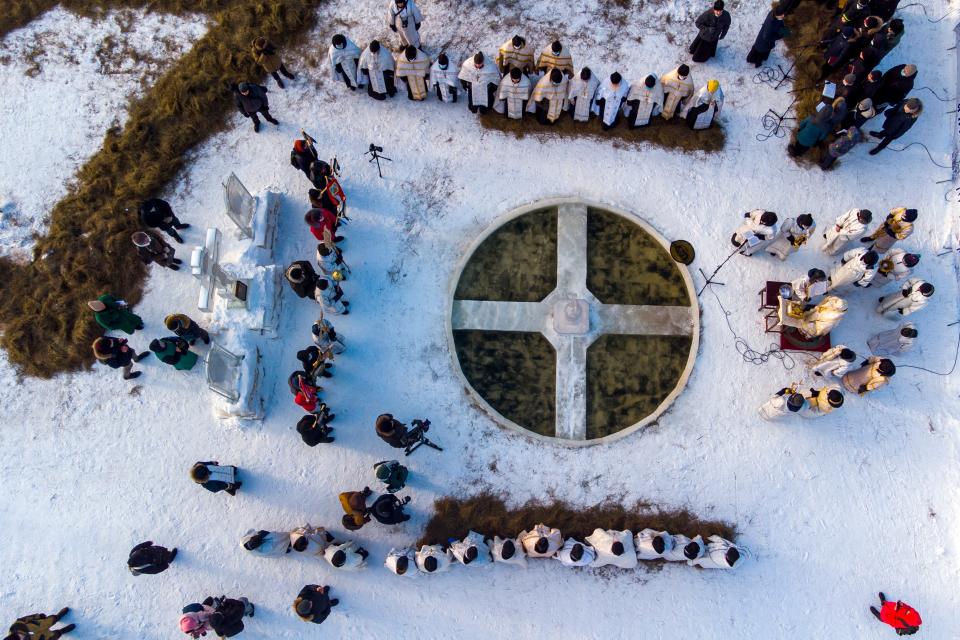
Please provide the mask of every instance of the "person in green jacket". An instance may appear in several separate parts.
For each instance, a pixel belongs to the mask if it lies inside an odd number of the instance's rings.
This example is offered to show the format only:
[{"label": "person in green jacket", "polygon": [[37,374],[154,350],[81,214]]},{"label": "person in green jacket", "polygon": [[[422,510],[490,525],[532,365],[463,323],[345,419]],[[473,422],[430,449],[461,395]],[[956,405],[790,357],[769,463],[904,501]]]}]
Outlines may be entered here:
[{"label": "person in green jacket", "polygon": [[111,294],[103,294],[96,299],[87,303],[88,307],[95,312],[95,321],[106,330],[119,330],[131,335],[136,331],[144,328],[144,324],[141,318],[128,309],[126,302],[117,299]]},{"label": "person in green jacket", "polygon": [[819,105],[819,110],[804,119],[800,124],[796,132],[795,141],[788,146],[788,151],[791,156],[796,157],[802,156],[811,148],[817,145],[828,136],[831,131],[831,119],[834,115],[833,106],[829,104]]},{"label": "person in green jacket", "polygon": [[408,469],[395,460],[377,462],[374,467],[377,478],[385,484],[387,492],[391,493],[395,493],[403,488],[408,477]]},{"label": "person in green jacket", "polygon": [[173,366],[178,370],[189,370],[193,368],[197,362],[199,355],[189,350],[189,343],[184,339],[173,336],[160,339],[154,339],[150,344],[150,348],[157,356],[162,361]]}]

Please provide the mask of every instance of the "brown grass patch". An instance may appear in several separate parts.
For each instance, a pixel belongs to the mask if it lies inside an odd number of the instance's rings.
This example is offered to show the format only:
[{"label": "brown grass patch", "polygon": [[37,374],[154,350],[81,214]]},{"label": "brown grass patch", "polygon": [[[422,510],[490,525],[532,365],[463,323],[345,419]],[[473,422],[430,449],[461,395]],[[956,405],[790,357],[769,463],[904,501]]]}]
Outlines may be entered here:
[{"label": "brown grass patch", "polygon": [[[820,72],[824,59],[821,51],[817,46],[821,39],[821,35],[832,19],[832,11],[814,2],[801,2],[791,15],[787,16],[786,23],[792,33],[784,39],[786,47],[786,54],[794,63],[793,93],[797,99],[795,106],[796,118],[793,139],[800,122],[815,111],[816,105],[820,102],[822,91],[822,84],[819,80]],[[828,140],[809,150],[803,157],[791,158],[799,164],[810,166],[818,162],[826,151],[831,136]]]},{"label": "brown grass patch", "polygon": [[[260,34],[288,48],[314,25],[318,0],[69,0],[62,4],[71,11],[80,6],[86,15],[113,8],[140,7],[173,13],[209,11],[213,24],[207,34],[169,69],[146,94],[131,105],[125,128],[109,130],[101,149],[80,169],[67,196],[53,208],[48,234],[37,242],[32,263],[20,264],[7,259],[0,261],[0,343],[20,373],[44,378],[92,365],[90,343],[101,331],[83,302],[106,292],[115,293],[134,305],[140,300],[146,271],[132,250],[129,237],[139,226],[135,207],[140,200],[157,195],[185,167],[186,153],[223,128],[234,108],[229,81],[263,78],[263,73],[247,53],[250,42]],[[51,4],[25,2],[11,15],[0,17],[0,29],[15,25]]]},{"label": "brown grass patch", "polygon": [[698,152],[717,153],[725,146],[725,132],[718,121],[711,128],[698,131],[690,130],[682,120],[666,121],[659,117],[653,118],[649,126],[631,130],[623,120],[614,128],[604,131],[598,117],[587,123],[576,122],[569,113],[564,114],[554,125],[541,125],[532,114],[526,114],[523,120],[515,120],[498,113],[491,111],[479,117],[481,125],[485,128],[522,138],[528,135],[540,140],[575,138],[587,138],[611,143],[616,147],[637,148],[647,145],[686,152]]},{"label": "brown grass patch", "polygon": [[609,529],[639,531],[647,527],[693,537],[698,534],[705,537],[716,534],[733,541],[736,535],[736,527],[726,522],[705,520],[685,509],[664,509],[640,501],[632,506],[625,506],[611,501],[586,508],[578,508],[562,501],[543,502],[532,500],[517,508],[509,509],[503,496],[484,493],[469,498],[443,497],[435,501],[434,513],[417,545],[430,544],[447,544],[450,538],[463,539],[471,529],[488,537],[513,537],[541,522],[559,529],[564,537],[572,536],[582,540],[598,527]]}]

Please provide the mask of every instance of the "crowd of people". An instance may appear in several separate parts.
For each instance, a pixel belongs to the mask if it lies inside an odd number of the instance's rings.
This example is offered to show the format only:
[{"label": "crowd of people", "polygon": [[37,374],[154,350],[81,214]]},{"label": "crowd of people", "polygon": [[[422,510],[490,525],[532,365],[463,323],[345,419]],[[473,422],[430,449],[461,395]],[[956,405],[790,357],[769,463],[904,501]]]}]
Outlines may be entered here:
[{"label": "crowd of people", "polygon": [[[821,417],[844,405],[844,392],[863,396],[887,385],[897,370],[892,358],[912,349],[919,333],[915,323],[903,319],[927,306],[935,290],[932,284],[912,274],[921,256],[896,245],[911,236],[919,212],[901,206],[890,211],[882,222],[868,233],[874,215],[867,209],[853,209],[842,214],[822,235],[824,241],[821,249],[826,256],[840,255],[840,259],[828,270],[817,267],[811,268],[788,284],[779,297],[786,304],[779,318],[784,327],[792,327],[806,340],[815,340],[829,334],[845,316],[848,306],[844,296],[857,289],[894,290],[878,297],[876,312],[883,317],[900,323],[895,327],[878,333],[865,340],[870,355],[860,361],[854,350],[843,344],[833,345],[808,365],[810,373],[827,385],[803,390],[798,383],[778,390],[759,410],[763,418],[771,420],[795,414],[804,417]],[[811,214],[802,214],[781,223],[773,211],[756,210],[745,214],[743,222],[730,238],[736,252],[747,257],[765,253],[784,261],[814,237],[817,226]],[[861,246],[849,247],[856,240]]]}]

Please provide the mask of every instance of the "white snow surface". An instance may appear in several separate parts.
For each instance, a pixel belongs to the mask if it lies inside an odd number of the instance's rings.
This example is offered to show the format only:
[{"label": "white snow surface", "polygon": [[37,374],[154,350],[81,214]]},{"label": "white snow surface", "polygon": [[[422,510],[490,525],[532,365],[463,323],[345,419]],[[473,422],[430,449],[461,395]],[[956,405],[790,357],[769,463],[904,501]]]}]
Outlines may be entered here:
[{"label": "white snow surface", "polygon": [[[57,8],[5,37],[0,55],[0,121],[4,126],[0,150],[0,253],[29,257],[34,235],[45,233],[51,208],[64,196],[77,169],[100,147],[108,128],[124,125],[130,100],[143,94],[141,84],[167,67],[206,32],[207,19],[202,16],[180,17],[129,10],[108,13],[103,21],[94,21]],[[130,57],[135,52],[140,62]]]},{"label": "white snow surface", "polygon": [[[703,294],[701,351],[687,389],[657,425],[609,445],[575,448],[538,443],[500,428],[468,401],[447,344],[444,321],[453,269],[473,238],[508,210],[537,199],[568,194],[617,205],[645,218],[666,237],[690,239],[699,254],[693,266],[709,273],[730,252],[729,237],[743,212],[760,206],[787,216],[812,211],[822,229],[849,207],[870,207],[880,219],[892,206],[916,206],[921,216],[907,246],[924,254],[917,273],[938,286],[933,303],[912,318],[921,333],[916,350],[896,362],[949,369],[957,336],[957,283],[951,255],[938,257],[949,223],[945,178],[920,147],[870,157],[864,144],[831,173],[799,168],[785,157],[785,139],[755,140],[763,113],[789,104],[790,94],[753,82],[754,69],[743,61],[767,8],[765,2],[732,3],[733,26],[716,59],[692,69],[697,86],[714,76],[724,86],[727,147],[720,155],[686,155],[660,149],[621,149],[590,140],[517,139],[481,129],[463,104],[376,102],[333,83],[326,68],[306,70],[288,55],[299,78],[282,92],[269,80],[272,111],[282,122],[255,135],[244,118],[198,150],[194,163],[164,194],[185,222],[187,246],[199,243],[207,225],[231,229],[221,205],[221,183],[233,170],[254,194],[266,188],[284,193],[276,260],[313,259],[315,243],[302,222],[308,184],[286,159],[301,125],[342,161],[351,218],[344,250],[354,275],[343,284],[353,313],[331,318],[348,345],[323,396],[336,413],[336,444],[307,448],[293,429],[302,412],[292,402],[285,385],[319,307],[285,292],[279,339],[264,342],[268,417],[259,426],[227,431],[212,414],[201,368],[182,373],[148,358],[136,386],[101,368],[48,381],[18,380],[9,365],[0,366],[0,468],[4,618],[72,606],[77,638],[174,638],[180,607],[209,595],[245,595],[258,605],[243,637],[500,638],[545,635],[556,638],[875,638],[893,635],[867,612],[879,589],[920,609],[925,639],[958,638],[960,494],[958,379],[902,368],[889,386],[816,421],[763,422],[756,408],[781,386],[804,379],[801,354],[790,372],[775,358],[758,367],[741,360],[716,298]],[[514,503],[556,496],[580,505],[640,499],[734,522],[751,557],[734,571],[701,571],[681,564],[632,570],[569,570],[554,562],[533,562],[527,571],[498,566],[401,581],[381,566],[387,551],[418,539],[436,496],[471,494],[483,489],[506,492]],[[457,41],[491,52],[517,30],[541,44],[556,32],[571,45],[577,63],[613,71],[610,50],[629,80],[683,62],[700,2],[646,3],[621,25],[599,21],[601,2],[502,4],[499,14],[475,4],[422,1],[425,44]],[[343,536],[337,492],[376,486],[372,464],[397,455],[374,435],[373,419],[383,411],[433,420],[431,435],[446,451],[419,450],[409,458],[412,520],[393,529],[371,523],[352,536],[371,551],[370,567],[358,573],[336,572],[318,558],[251,558],[237,542],[248,527],[282,531],[309,522]],[[6,72],[0,121],[5,137],[70,136],[76,159],[24,170],[4,159],[0,177],[32,213],[53,203],[78,161],[95,150],[107,116],[30,105],[18,111],[5,102],[40,92],[34,79]],[[829,267],[817,240],[784,263],[767,256],[731,259],[716,291],[736,332],[761,351],[770,342],[757,311],[757,293],[766,279],[788,280],[813,266]],[[929,23],[915,7],[904,10],[907,36],[881,67],[915,61],[922,84],[949,96],[955,93],[952,21]],[[196,283],[189,275],[153,268],[139,312],[148,326],[131,340],[139,348],[164,334],[162,317],[176,310],[196,316]],[[384,2],[338,0],[327,6],[315,41],[324,52],[337,20],[357,43],[386,35]],[[897,147],[921,140],[940,164],[950,164],[952,115],[925,90],[926,113]],[[833,337],[865,354],[867,337],[894,324],[873,313],[878,290],[850,293],[851,310]],[[193,461],[211,459],[239,466],[244,484],[237,497],[207,493],[186,476]],[[329,584],[341,602],[320,630],[305,627],[290,606],[305,583]],[[181,552],[164,574],[133,578],[124,565],[130,547],[147,538]],[[86,81],[73,88],[86,101],[114,100],[111,85]],[[363,155],[371,141],[386,147],[384,180]],[[937,18],[953,6],[936,1],[927,8]],[[64,27],[66,39],[85,28],[77,21]],[[770,61],[784,63],[781,44]]]}]

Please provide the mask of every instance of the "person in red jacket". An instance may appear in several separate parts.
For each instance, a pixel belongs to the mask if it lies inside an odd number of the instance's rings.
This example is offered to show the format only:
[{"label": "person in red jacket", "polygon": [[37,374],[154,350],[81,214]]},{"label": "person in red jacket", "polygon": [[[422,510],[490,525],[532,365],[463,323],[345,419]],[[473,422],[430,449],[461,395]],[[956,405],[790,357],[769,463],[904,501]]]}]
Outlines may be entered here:
[{"label": "person in red jacket", "polygon": [[[336,235],[338,221],[336,213],[324,208],[312,208],[305,214],[304,218],[309,227],[311,232],[319,242],[336,242],[343,239]],[[328,238],[324,238],[326,234]]]},{"label": "person in red jacket", "polygon": [[308,413],[313,413],[317,408],[319,403],[318,392],[320,389],[319,387],[309,383],[305,377],[299,379],[299,390],[295,395],[294,402]]},{"label": "person in red jacket", "polygon": [[888,601],[884,593],[880,591],[879,596],[882,608],[878,611],[875,607],[871,606],[870,611],[877,619],[894,628],[898,635],[912,635],[919,631],[922,621],[918,612],[911,606],[901,601]]}]

